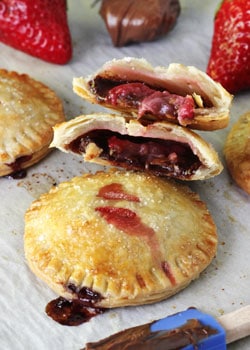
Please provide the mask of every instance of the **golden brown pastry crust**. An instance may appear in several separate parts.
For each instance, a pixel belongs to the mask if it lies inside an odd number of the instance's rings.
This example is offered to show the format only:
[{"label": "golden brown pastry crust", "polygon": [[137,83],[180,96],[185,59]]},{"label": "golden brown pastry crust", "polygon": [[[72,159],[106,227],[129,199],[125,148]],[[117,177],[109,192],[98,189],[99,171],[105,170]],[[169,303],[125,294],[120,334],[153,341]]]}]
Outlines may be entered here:
[{"label": "golden brown pastry crust", "polygon": [[100,294],[102,298],[94,306],[107,308],[156,302],[172,295],[184,288],[208,266],[216,253],[217,245],[216,227],[204,203],[188,187],[150,175],[143,173],[112,171],[86,174],[59,185],[36,200],[26,212],[24,241],[26,259],[33,272],[50,286],[56,293],[67,298],[77,298],[67,286],[74,286],[75,291],[86,287]]},{"label": "golden brown pastry crust", "polygon": [[233,126],[227,136],[224,148],[224,153],[228,169],[232,177],[239,186],[250,195],[250,112],[246,112],[248,113],[243,114]]},{"label": "golden brown pastry crust", "polygon": [[34,164],[43,158],[50,151],[49,146],[53,136],[53,131],[52,126],[65,120],[62,102],[53,91],[43,84],[33,79],[27,75],[0,69],[0,176],[6,175],[12,173],[17,168],[18,170],[26,168]]},{"label": "golden brown pastry crust", "polygon": [[[203,139],[199,135],[188,129],[172,123],[162,122],[156,122],[150,125],[144,126],[135,119],[130,119],[125,116],[120,115],[102,114],[98,114],[79,116],[69,121],[59,124],[54,127],[54,137],[51,146],[56,147],[65,152],[75,152],[68,146],[72,141],[92,130],[97,130],[101,129],[116,132],[122,135],[129,135],[131,136],[165,140],[179,141],[189,145],[193,152],[201,161],[202,165],[191,174],[181,173],[171,174],[170,176],[184,180],[199,180],[204,179],[218,175],[223,169],[222,165],[215,150]],[[92,142],[83,153],[79,153],[83,155],[85,161],[92,162],[104,165],[115,165],[101,156],[102,150]],[[164,175],[169,176],[167,169]],[[131,167],[133,170],[133,163]]]},{"label": "golden brown pastry crust", "polygon": [[[129,107],[123,108],[119,105],[115,106],[110,104],[98,96],[90,87],[90,85],[96,77],[118,81],[139,82],[143,82],[150,86],[163,89],[175,94],[183,96],[189,95],[193,96],[197,103],[194,113],[194,118],[189,120],[185,120],[185,126],[190,128],[208,131],[224,128],[228,125],[229,119],[229,114],[232,98],[233,96],[228,93],[220,84],[212,80],[207,74],[192,66],[185,66],[174,62],[167,67],[158,66],[153,68],[145,59],[139,58],[126,57],[122,59],[114,59],[106,63],[95,73],[86,77],[73,78],[73,89],[78,95],[92,103],[97,103],[109,108],[117,110],[137,117],[137,109],[133,107]],[[165,120],[175,123],[179,123],[176,119],[167,114]],[[150,117],[155,119],[154,114]]]}]

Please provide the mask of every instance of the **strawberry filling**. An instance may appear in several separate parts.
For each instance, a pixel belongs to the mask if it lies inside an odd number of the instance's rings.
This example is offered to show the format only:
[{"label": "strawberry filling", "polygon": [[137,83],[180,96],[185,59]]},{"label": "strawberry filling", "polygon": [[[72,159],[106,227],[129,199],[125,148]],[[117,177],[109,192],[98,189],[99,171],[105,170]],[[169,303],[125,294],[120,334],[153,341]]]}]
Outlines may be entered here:
[{"label": "strawberry filling", "polygon": [[191,95],[183,96],[173,94],[165,90],[162,91],[158,89],[150,87],[145,84],[140,82],[126,83],[112,84],[112,82],[107,83],[106,81],[99,78],[95,80],[95,82],[91,89],[94,93],[98,95],[100,99],[112,106],[122,108],[120,109],[132,108],[137,110],[139,119],[148,116],[153,116],[159,119],[163,119],[167,115],[178,120],[181,125],[187,119],[189,120],[194,118],[195,103]]},{"label": "strawberry filling", "polygon": [[176,141],[157,139],[158,138],[137,137],[129,136],[106,130],[95,130],[83,135],[82,135],[68,145],[72,152],[83,154],[86,152],[87,147],[90,143],[94,143],[101,151],[99,157],[106,160],[111,164],[115,166],[120,166],[128,169],[141,170],[146,170],[158,175],[173,176],[186,179],[194,173],[201,165],[199,158],[192,151],[188,144]]},{"label": "strawberry filling", "polygon": [[184,119],[188,118],[192,119],[194,116],[194,103],[193,98],[189,95],[185,97],[170,93],[166,90],[162,91],[157,91],[148,87],[142,83],[128,83],[120,85],[109,90],[106,100],[110,105],[116,106],[118,105],[124,108],[129,107],[136,107],[138,110],[138,117],[141,118],[148,114],[153,115],[162,119],[166,115],[170,115],[176,117],[180,122]]},{"label": "strawberry filling", "polygon": [[[132,142],[136,140],[119,138],[115,135],[108,138],[108,144],[110,156],[118,162],[126,161],[126,163],[132,164],[136,167],[143,166],[145,170],[158,169],[159,173],[166,171],[169,173],[179,173],[187,174],[192,171],[193,166],[192,162],[197,163],[196,156],[192,155],[190,149],[184,144],[173,141],[165,141],[153,139],[148,139],[144,140],[141,137],[140,142]],[[196,163],[195,169],[198,164]]]},{"label": "strawberry filling", "polygon": [[143,99],[139,107],[138,112],[139,118],[146,116],[148,114],[156,116],[162,118],[166,115],[176,116],[181,125],[185,119],[192,119],[194,116],[194,103],[193,98],[189,95],[185,97],[179,96],[174,94],[170,94],[170,93],[166,91],[160,92],[162,91],[157,91]]}]

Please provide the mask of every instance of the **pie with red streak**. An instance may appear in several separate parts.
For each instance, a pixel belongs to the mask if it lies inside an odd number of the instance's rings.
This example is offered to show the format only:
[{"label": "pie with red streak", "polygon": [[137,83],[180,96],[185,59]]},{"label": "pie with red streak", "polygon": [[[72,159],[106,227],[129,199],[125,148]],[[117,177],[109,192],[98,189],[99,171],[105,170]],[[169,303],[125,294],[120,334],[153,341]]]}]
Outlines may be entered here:
[{"label": "pie with red streak", "polygon": [[[55,187],[32,203],[25,216],[25,256],[32,271],[52,288],[58,295],[70,300],[77,298],[78,302],[82,300],[83,291],[88,292],[88,304],[93,308],[109,308],[150,303],[165,299],[186,287],[210,264],[216,253],[217,247],[217,236],[215,224],[206,206],[194,192],[184,185],[152,175],[141,172],[129,172],[113,170],[108,172],[99,172],[76,177]],[[92,295],[97,297],[89,300]]]}]

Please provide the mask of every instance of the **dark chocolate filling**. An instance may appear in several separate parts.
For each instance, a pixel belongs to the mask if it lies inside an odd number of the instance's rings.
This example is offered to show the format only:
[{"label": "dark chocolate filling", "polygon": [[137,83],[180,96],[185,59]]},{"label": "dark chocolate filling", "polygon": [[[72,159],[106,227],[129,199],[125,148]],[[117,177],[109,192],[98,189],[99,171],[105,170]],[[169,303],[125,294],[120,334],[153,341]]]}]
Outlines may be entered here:
[{"label": "dark chocolate filling", "polygon": [[99,302],[103,298],[99,293],[95,292],[89,288],[84,287],[79,290],[72,284],[68,284],[67,288],[75,297],[74,299],[70,300],[60,297],[48,303],[46,307],[46,311],[47,315],[57,322],[63,325],[76,326],[88,321],[93,317],[97,316],[105,311],[105,309],[96,307],[95,304]]},{"label": "dark chocolate filling", "polygon": [[194,349],[198,349],[198,344],[201,340],[209,338],[210,336],[218,333],[218,330],[206,325],[204,325],[198,320],[194,319],[190,319],[184,325],[169,331],[151,331],[150,326],[154,323],[149,323],[144,325],[131,328],[117,333],[97,342],[87,343],[85,348],[83,350],[99,349],[100,350],[118,350],[122,349],[131,350],[177,350],[185,348],[189,345],[192,345]]},{"label": "dark chocolate filling", "polygon": [[111,165],[118,166],[128,169],[141,170],[149,171],[157,175],[170,176],[187,179],[202,165],[200,160],[192,151],[188,144],[174,141],[143,137],[135,137],[121,134],[107,130],[95,130],[80,136],[67,146],[73,153],[84,154],[88,145],[92,143],[96,144],[102,151],[99,157],[108,161]]},{"label": "dark chocolate filling", "polygon": [[6,165],[12,169],[12,172],[6,176],[6,177],[14,179],[19,179],[24,178],[27,174],[27,173],[26,169],[23,169],[23,163],[27,162],[32,159],[32,155],[25,155],[27,156],[22,156],[16,159],[15,162]]},{"label": "dark chocolate filling", "polygon": [[95,79],[90,81],[89,84],[90,89],[93,94],[96,95],[97,98],[103,101],[108,94],[108,91],[115,87],[120,85],[123,84],[128,83],[128,81],[121,81],[118,77],[116,81],[113,77],[112,80],[99,76],[98,75]]}]

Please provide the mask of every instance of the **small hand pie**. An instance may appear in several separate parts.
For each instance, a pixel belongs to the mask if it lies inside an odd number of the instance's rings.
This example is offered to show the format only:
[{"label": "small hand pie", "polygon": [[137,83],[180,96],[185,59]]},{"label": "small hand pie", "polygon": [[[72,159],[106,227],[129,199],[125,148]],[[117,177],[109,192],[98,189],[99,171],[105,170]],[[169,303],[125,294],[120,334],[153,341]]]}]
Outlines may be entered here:
[{"label": "small hand pie", "polygon": [[229,133],[226,140],[224,148],[224,153],[228,169],[232,177],[239,186],[250,195],[250,111],[241,116],[238,121],[234,124]]},{"label": "small hand pie", "polygon": [[192,131],[188,129],[172,123],[164,122],[154,122],[153,124],[143,125],[135,119],[127,119],[123,115],[95,114],[77,117],[54,127],[54,138],[51,146],[56,147],[65,152],[70,152],[82,155],[85,161],[98,163],[104,165],[118,166],[131,170],[141,170],[150,172],[159,175],[171,177],[183,180],[199,180],[208,178],[219,174],[223,168],[214,149],[199,136]]},{"label": "small hand pie", "polygon": [[195,129],[206,130],[214,130],[223,128],[228,125],[229,117],[229,110],[232,100],[232,96],[218,83],[214,81],[205,73],[192,66],[185,66],[181,64],[174,63],[166,67],[159,66],[154,68],[144,59],[126,57],[122,59],[114,59],[104,64],[102,68],[94,74],[85,78],[83,77],[73,79],[73,89],[78,95],[91,102],[96,103],[115,110],[132,115],[136,118],[140,119],[144,124],[157,120],[163,120],[168,121]]},{"label": "small hand pie", "polygon": [[[101,172],[76,177],[52,189],[33,203],[26,213],[24,242],[26,259],[33,272],[44,281],[57,293],[65,298],[72,299],[79,298],[79,302],[84,301],[81,297],[82,290],[89,293],[84,297],[91,300],[92,307],[109,308],[155,302],[167,298],[185,287],[201,273],[210,263],[216,254],[217,244],[216,227],[204,203],[186,186],[145,173],[125,172],[117,171]],[[93,299],[96,294],[99,298]]]},{"label": "small hand pie", "polygon": [[55,93],[46,86],[39,82],[34,80],[27,75],[0,69],[0,176],[11,174],[28,167],[34,164],[43,158],[50,151],[49,146],[53,136],[53,131],[52,126],[65,120],[62,103]]}]

